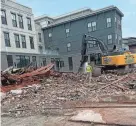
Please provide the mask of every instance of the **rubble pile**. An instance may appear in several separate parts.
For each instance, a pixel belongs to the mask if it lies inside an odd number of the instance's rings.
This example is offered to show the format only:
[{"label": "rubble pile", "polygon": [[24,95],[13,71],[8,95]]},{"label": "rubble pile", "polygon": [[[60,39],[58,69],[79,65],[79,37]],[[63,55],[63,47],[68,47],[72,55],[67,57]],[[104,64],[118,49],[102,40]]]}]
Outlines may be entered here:
[{"label": "rubble pile", "polygon": [[119,76],[112,74],[104,74],[99,77],[92,78],[92,82],[88,84],[88,79],[86,75],[85,74],[67,73],[49,73],[55,75],[53,76],[47,76],[42,78],[41,83],[37,84],[29,85],[16,90],[12,90],[6,93],[6,95],[2,100],[1,105],[2,103],[2,113],[5,113],[11,116],[17,116],[15,117],[34,115],[34,114],[45,113],[46,109],[49,108],[63,108],[63,104],[73,101],[82,101],[99,102],[104,101],[102,97],[109,96],[113,96],[117,95],[121,96],[131,96],[131,100],[136,102],[136,92],[135,88],[136,80],[136,73],[130,73],[126,75],[120,76]]},{"label": "rubble pile", "polygon": [[[23,68],[15,69],[12,67],[7,68],[6,70],[1,72],[1,82],[2,86],[13,85],[26,85],[30,83],[41,82],[39,81],[45,77],[49,77],[47,76],[53,75],[55,76],[51,69],[53,68],[54,64],[50,64],[48,65],[37,69],[33,68]],[[1,88],[1,90],[5,89],[6,88]]]}]

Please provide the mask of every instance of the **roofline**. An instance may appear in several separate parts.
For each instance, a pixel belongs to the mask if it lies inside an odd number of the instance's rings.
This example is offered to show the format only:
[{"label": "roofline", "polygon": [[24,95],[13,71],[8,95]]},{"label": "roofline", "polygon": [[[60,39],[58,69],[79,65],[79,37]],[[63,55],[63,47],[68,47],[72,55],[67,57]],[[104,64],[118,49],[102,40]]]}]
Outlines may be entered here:
[{"label": "roofline", "polygon": [[54,20],[53,18],[46,15],[44,15],[40,16],[36,17],[35,16],[34,21],[37,21],[42,19],[47,18]]},{"label": "roofline", "polygon": [[55,20],[66,17],[72,15],[82,12],[88,10],[92,11],[92,9],[87,7],[83,8],[80,8],[82,9],[75,10],[71,12],[66,13],[58,16],[53,17]]},{"label": "roofline", "polygon": [[136,37],[128,37],[124,38],[121,39],[125,40],[132,39],[136,39]]},{"label": "roofline", "polygon": [[79,19],[85,18],[85,17],[94,15],[98,13],[102,13],[101,12],[113,9],[115,9],[119,12],[122,17],[125,15],[117,8],[118,7],[111,5],[113,6],[110,6],[100,9],[90,12],[91,13],[81,17],[78,17],[73,19],[67,20],[69,21],[65,21],[58,23],[54,24],[50,24],[49,26],[42,28],[44,29],[52,27],[58,25],[68,22],[73,21]]},{"label": "roofline", "polygon": [[[32,10],[32,8],[21,4],[17,2],[11,0],[7,0],[9,1],[19,5],[27,8]],[[1,3],[2,3],[2,2],[1,1]]]}]

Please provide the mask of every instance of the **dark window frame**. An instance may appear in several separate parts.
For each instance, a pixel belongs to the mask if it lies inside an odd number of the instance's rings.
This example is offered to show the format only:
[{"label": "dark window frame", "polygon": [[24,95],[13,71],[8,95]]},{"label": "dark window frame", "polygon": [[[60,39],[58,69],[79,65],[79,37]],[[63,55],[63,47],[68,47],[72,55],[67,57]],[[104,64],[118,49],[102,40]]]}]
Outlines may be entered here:
[{"label": "dark window frame", "polygon": [[[29,36],[30,46],[31,49],[35,49],[34,42],[34,38],[35,37]],[[32,41],[31,42],[31,40],[32,40]]]},{"label": "dark window frame", "polygon": [[13,66],[13,56],[11,55],[6,55],[7,59],[7,61],[8,67]]},{"label": "dark window frame", "polygon": [[[11,47],[10,38],[9,32],[3,32],[4,34],[4,39],[6,48],[7,47]],[[8,39],[7,39],[5,35],[9,36],[8,37]]]},{"label": "dark window frame", "polygon": [[117,26],[120,31],[122,28],[122,23],[120,19],[118,19],[117,22]]},{"label": "dark window frame", "polygon": [[[26,36],[25,35],[21,35],[21,38],[22,48],[27,48],[26,43]],[[23,38],[24,36],[24,40]]]},{"label": "dark window frame", "polygon": [[73,61],[72,57],[68,57],[69,70],[72,71],[73,69]]},{"label": "dark window frame", "polygon": [[[15,44],[16,44],[16,48],[21,48],[20,43],[20,39],[19,34],[14,34]],[[16,40],[16,36],[18,39],[19,40]]]},{"label": "dark window frame", "polygon": [[27,22],[28,30],[31,30],[32,32],[32,25],[31,18],[27,17]]},{"label": "dark window frame", "polygon": [[22,55],[16,55],[16,62],[18,60],[20,62],[16,63],[17,67],[17,68],[21,68],[26,66],[30,64],[30,56]]},{"label": "dark window frame", "polygon": [[[2,24],[3,24],[7,25],[7,21],[6,10],[3,10],[2,8],[1,13],[1,20]],[[3,11],[5,16],[2,15],[2,13]]]},{"label": "dark window frame", "polygon": [[[24,29],[23,16],[22,15],[18,15],[19,27],[20,28]],[[21,20],[20,21],[20,19],[21,19]]]},{"label": "dark window frame", "polygon": [[42,34],[40,33],[38,33],[38,36],[39,42],[42,42]]},{"label": "dark window frame", "polygon": [[[12,13],[11,11],[12,21],[12,25],[13,27],[17,27],[17,22],[16,13]],[[13,19],[13,16],[15,16],[15,19]]]}]

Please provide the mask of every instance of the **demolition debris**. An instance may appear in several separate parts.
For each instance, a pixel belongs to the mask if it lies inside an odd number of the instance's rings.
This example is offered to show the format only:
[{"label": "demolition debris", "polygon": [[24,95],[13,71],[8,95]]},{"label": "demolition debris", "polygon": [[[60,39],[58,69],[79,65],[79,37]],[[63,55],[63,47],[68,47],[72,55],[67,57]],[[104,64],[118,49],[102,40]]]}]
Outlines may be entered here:
[{"label": "demolition debris", "polygon": [[[65,108],[69,106],[70,102],[77,101],[86,101],[94,103],[103,102],[114,102],[118,103],[129,102],[136,102],[136,74],[135,72],[131,73],[129,73],[126,75],[118,76],[114,74],[102,74],[101,76],[97,77],[93,77],[91,83],[88,83],[88,79],[87,79],[85,74],[73,73],[62,73],[56,72],[52,70],[53,64],[49,64],[48,66],[42,67],[36,70],[32,70],[28,72],[23,72],[23,74],[13,73],[15,74],[7,73],[7,72],[2,74],[2,79],[3,83],[6,82],[7,84],[6,86],[2,86],[1,89],[3,93],[1,93],[2,97],[2,102],[1,100],[2,108],[2,113],[11,116],[19,117],[24,116],[34,115],[37,114],[46,113],[48,108],[61,108],[61,109]],[[11,85],[9,80],[13,80],[12,79],[16,82],[14,84],[12,81],[12,85]],[[9,74],[9,76],[5,75]]]}]

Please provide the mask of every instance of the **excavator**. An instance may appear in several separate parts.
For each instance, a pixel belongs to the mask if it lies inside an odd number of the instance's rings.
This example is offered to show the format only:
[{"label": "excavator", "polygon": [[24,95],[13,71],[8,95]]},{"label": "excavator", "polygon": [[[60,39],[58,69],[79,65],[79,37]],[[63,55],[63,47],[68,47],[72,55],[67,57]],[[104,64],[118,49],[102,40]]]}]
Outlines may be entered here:
[{"label": "excavator", "polygon": [[[116,47],[118,46],[114,45],[112,50],[109,50],[105,43],[101,40],[95,37],[88,35],[84,34],[82,40],[81,58],[79,72],[85,72],[86,66],[87,63],[88,65],[88,56],[90,56],[90,62],[93,67],[93,72],[94,76],[98,76],[101,75],[102,72],[106,70],[120,69],[125,71],[129,70],[130,66],[132,68],[135,63],[136,65],[136,54],[131,53],[127,47],[122,48],[118,48]],[[87,48],[88,48],[88,44],[93,44],[91,43],[95,41],[96,46],[99,48],[100,52],[101,53],[88,53]]]}]

